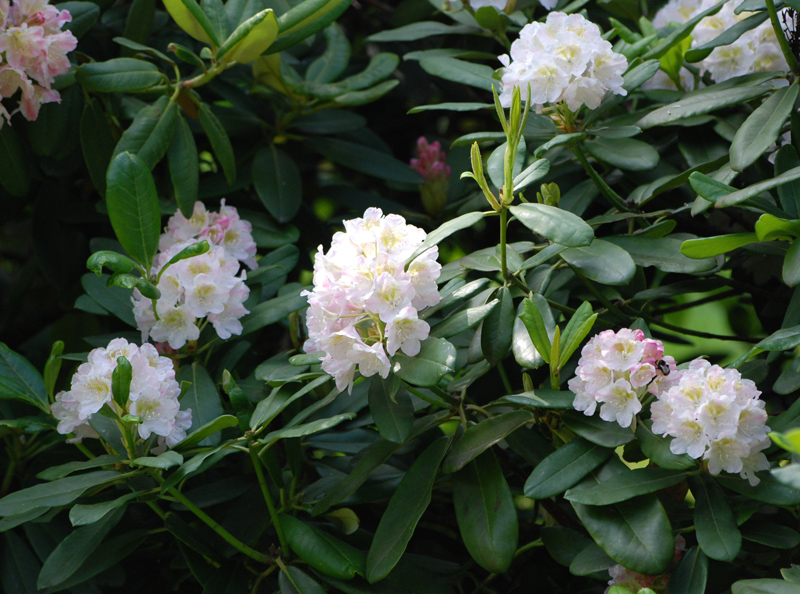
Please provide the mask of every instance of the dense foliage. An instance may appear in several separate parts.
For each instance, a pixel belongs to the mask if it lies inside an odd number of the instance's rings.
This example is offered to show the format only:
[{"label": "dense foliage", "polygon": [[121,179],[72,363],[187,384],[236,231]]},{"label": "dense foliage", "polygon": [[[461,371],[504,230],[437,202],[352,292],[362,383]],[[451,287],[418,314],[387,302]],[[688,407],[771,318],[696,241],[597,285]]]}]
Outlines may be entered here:
[{"label": "dense foliage", "polygon": [[800,220],[800,43],[795,0],[648,1],[422,0],[182,0],[0,1],[0,523],[0,584],[4,592],[235,592],[416,594],[549,592],[789,594],[800,590]]}]

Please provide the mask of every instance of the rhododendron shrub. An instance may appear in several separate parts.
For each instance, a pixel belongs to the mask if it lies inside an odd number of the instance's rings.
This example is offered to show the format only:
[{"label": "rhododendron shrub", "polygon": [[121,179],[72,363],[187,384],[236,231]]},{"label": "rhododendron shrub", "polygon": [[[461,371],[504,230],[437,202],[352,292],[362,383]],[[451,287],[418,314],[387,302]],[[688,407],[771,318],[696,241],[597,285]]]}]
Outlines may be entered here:
[{"label": "rhododendron shrub", "polygon": [[165,583],[182,593],[507,594],[792,594],[800,588],[800,86],[800,44],[794,0],[673,1],[455,0],[249,2],[241,0],[85,1],[0,0],[0,592],[152,592]]}]

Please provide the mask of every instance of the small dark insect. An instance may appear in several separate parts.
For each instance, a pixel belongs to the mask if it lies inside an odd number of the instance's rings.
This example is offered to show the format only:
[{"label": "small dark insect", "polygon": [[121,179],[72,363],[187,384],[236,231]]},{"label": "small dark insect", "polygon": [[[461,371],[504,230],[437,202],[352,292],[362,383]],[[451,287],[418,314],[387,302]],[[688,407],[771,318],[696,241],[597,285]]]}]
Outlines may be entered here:
[{"label": "small dark insect", "polygon": [[671,371],[669,365],[662,359],[655,361],[656,373],[652,379],[648,382],[647,386],[653,383],[657,378],[669,375]]},{"label": "small dark insect", "polygon": [[781,13],[781,18],[783,22],[783,28],[784,34],[789,44],[789,46],[795,58],[800,59],[800,33],[798,30],[798,12],[791,8],[786,8]]}]

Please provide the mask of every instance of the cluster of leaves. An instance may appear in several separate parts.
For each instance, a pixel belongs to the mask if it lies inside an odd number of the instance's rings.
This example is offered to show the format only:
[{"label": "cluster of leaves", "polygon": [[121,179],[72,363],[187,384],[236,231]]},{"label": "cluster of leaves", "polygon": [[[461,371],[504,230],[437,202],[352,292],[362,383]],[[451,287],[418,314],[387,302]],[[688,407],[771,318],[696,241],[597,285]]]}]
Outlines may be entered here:
[{"label": "cluster of leaves", "polygon": [[[8,592],[153,590],[155,579],[189,592],[376,593],[524,592],[537,583],[553,592],[602,591],[615,564],[646,575],[669,575],[668,594],[795,592],[798,586],[800,471],[797,429],[800,424],[800,157],[797,73],[757,73],[688,92],[642,89],[659,68],[674,73],[746,31],[727,31],[705,47],[689,50],[685,41],[700,18],[668,31],[655,31],[639,2],[560,2],[562,12],[587,11],[628,59],[624,97],[611,96],[567,126],[515,103],[508,115],[492,101],[497,56],[523,25],[546,14],[537,2],[519,0],[511,14],[439,0],[405,0],[391,16],[383,3],[349,8],[348,0],[167,0],[164,13],[150,0],[67,3],[79,45],[73,70],[58,81],[63,103],[44,105],[38,120],[0,128],[0,201],[8,222],[0,231],[1,330],[8,345],[0,343],[0,472],[0,584]],[[242,336],[222,342],[210,330],[175,356],[182,408],[192,408],[194,423],[185,440],[161,455],[125,449],[114,421],[97,414],[91,423],[102,439],[66,445],[49,413],[56,391],[68,388],[73,365],[117,335],[137,342],[129,289],[158,297],[149,274],[165,215],[226,197],[252,225],[259,249]],[[756,487],[733,475],[710,476],[699,461],[671,453],[668,439],[652,433],[646,409],[630,430],[574,411],[567,385],[586,339],[603,328],[636,327],[676,348],[735,366],[761,389],[777,444],[766,452],[773,465]],[[403,215],[430,231],[418,253],[437,244],[444,255],[439,304],[421,313],[432,329],[418,356],[394,355],[392,375],[357,380],[352,393],[339,393],[314,356],[302,353],[303,311],[313,249],[368,205]],[[418,210],[421,176],[395,156],[408,157],[414,138],[435,129],[452,142],[449,201],[436,221]],[[773,2],[746,1],[751,24],[766,21]],[[675,535],[685,537],[688,550],[674,562]],[[767,159],[786,130],[793,139]]]}]

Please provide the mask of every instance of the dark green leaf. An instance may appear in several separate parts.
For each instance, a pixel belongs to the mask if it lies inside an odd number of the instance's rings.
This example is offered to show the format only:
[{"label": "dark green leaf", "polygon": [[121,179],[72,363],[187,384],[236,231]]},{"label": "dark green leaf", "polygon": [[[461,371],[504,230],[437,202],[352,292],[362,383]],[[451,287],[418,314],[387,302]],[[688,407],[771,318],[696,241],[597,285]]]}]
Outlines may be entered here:
[{"label": "dark green leaf", "polygon": [[211,144],[215,154],[224,172],[229,185],[233,185],[236,179],[236,163],[233,148],[227,133],[225,129],[217,117],[206,103],[200,103],[199,116],[200,122]]},{"label": "dark green leaf", "polygon": [[686,474],[682,472],[657,468],[639,468],[615,476],[599,484],[577,487],[568,490],[564,495],[567,500],[588,505],[607,505],[624,501],[640,495],[651,493],[664,489],[679,483],[686,479]]},{"label": "dark green leaf", "polygon": [[741,580],[734,583],[731,587],[732,594],[797,594],[798,590],[798,586],[788,581],[764,578],[764,579]]},{"label": "dark green leaf", "polygon": [[136,458],[133,462],[138,465],[152,468],[167,469],[183,464],[184,460],[182,455],[177,452],[172,450],[169,450],[157,456],[149,456]]},{"label": "dark green leaf", "polygon": [[698,47],[688,50],[685,54],[685,60],[690,63],[702,61],[712,52],[714,48],[731,44],[741,37],[745,33],[757,27],[769,18],[768,12],[764,10],[748,17],[736,23],[723,31],[712,40]]},{"label": "dark green leaf", "polygon": [[302,559],[315,569],[334,578],[347,579],[352,579],[356,573],[364,574],[365,555],[356,549],[317,528],[291,516],[281,514],[280,521],[286,538],[292,550]]},{"label": "dark green leaf", "polygon": [[598,315],[593,313],[591,305],[587,302],[583,302],[575,312],[570,319],[561,335],[560,341],[561,345],[558,365],[562,368],[572,354],[591,330]]},{"label": "dark green leaf", "polygon": [[130,394],[130,389],[133,371],[130,361],[123,356],[117,357],[117,365],[112,373],[112,394],[114,401],[124,409],[126,407]]},{"label": "dark green leaf", "polygon": [[508,412],[485,420],[469,428],[453,446],[442,467],[442,471],[449,474],[459,470],[486,450],[502,440],[509,434],[518,429],[533,419],[533,415],[528,411],[517,410]]},{"label": "dark green leaf", "polygon": [[501,361],[511,348],[515,312],[512,295],[507,287],[502,287],[498,292],[499,306],[492,309],[489,314],[483,321],[481,339],[481,349],[488,362],[493,365]]},{"label": "dark green leaf", "polygon": [[28,544],[12,531],[3,535],[0,548],[0,585],[4,592],[18,594],[37,594],[36,579],[41,567],[39,560],[30,548]]},{"label": "dark green leaf", "polygon": [[413,358],[399,351],[393,358],[394,371],[400,379],[417,386],[428,387],[437,385],[444,375],[454,370],[456,355],[455,347],[448,341],[441,338],[430,337],[422,343],[421,352]]},{"label": "dark green leaf", "polygon": [[297,567],[293,566],[288,566],[282,570],[279,579],[281,594],[325,594],[325,590],[315,581]]},{"label": "dark green leaf", "polygon": [[516,509],[513,502],[510,489],[492,451],[485,451],[453,475],[453,501],[460,532],[465,546],[475,561],[488,571],[500,573],[506,572],[514,558],[517,546],[519,528]]},{"label": "dark green leaf", "polygon": [[417,524],[430,503],[434,483],[438,470],[449,444],[449,438],[441,437],[426,448],[411,466],[394,493],[386,509],[376,530],[366,561],[366,578],[372,583],[380,580],[387,576],[401,558],[413,534]]},{"label": "dark green leaf", "polygon": [[349,412],[336,415],[332,417],[318,420],[274,431],[268,434],[258,441],[263,443],[267,443],[283,439],[288,439],[301,437],[324,431],[336,426],[342,422],[355,418],[355,413]]},{"label": "dark green leaf", "polygon": [[350,43],[338,25],[333,23],[324,30],[324,35],[327,45],[326,49],[321,56],[312,61],[307,70],[305,76],[305,80],[316,83],[328,83],[336,79],[343,73],[349,62],[351,53]]},{"label": "dark green leaf", "polygon": [[694,15],[679,27],[673,31],[654,48],[644,55],[643,59],[661,58],[673,47],[689,36],[696,25],[705,17],[716,14],[723,7],[724,0]]},{"label": "dark green leaf", "polygon": [[[196,362],[189,365],[182,365],[175,377],[179,383],[185,381],[190,382],[191,385],[188,390],[181,398],[181,410],[192,409],[192,425],[187,438],[192,437],[194,432],[216,420],[224,414],[219,394],[213,381],[206,369]],[[202,445],[215,445],[219,443],[221,437],[215,432],[203,438]],[[239,424],[236,418],[228,415],[233,421],[233,425]]]},{"label": "dark green leaf", "polygon": [[83,86],[86,91],[102,93],[127,93],[144,92],[164,82],[165,77],[154,64],[141,60],[132,58],[117,58],[106,61],[84,64],[76,70],[76,80]]},{"label": "dark green leaf", "polygon": [[175,131],[167,153],[170,177],[178,206],[184,217],[191,218],[198,193],[199,181],[199,165],[197,149],[194,139],[188,124],[181,115],[175,126]]},{"label": "dark green leaf", "polygon": [[671,440],[659,435],[653,434],[651,427],[653,423],[649,420],[642,420],[637,424],[636,435],[643,453],[654,463],[662,468],[677,470],[683,470],[696,467],[697,463],[686,454],[678,455],[672,453],[669,446]]},{"label": "dark green leaf", "polygon": [[0,342],[0,399],[17,399],[22,400],[44,411],[49,413],[49,401],[44,382],[38,371],[26,358],[10,349],[5,343]]},{"label": "dark green leaf", "polygon": [[423,178],[406,163],[400,161],[388,154],[362,144],[336,138],[315,138],[307,144],[313,150],[330,160],[336,163],[363,173],[387,180],[415,184],[420,184],[424,182]]},{"label": "dark green leaf", "polygon": [[65,23],[62,30],[72,32],[75,37],[79,39],[90,30],[100,15],[100,7],[93,2],[85,1],[69,1],[54,5],[60,10],[67,10],[70,14],[72,18],[70,22]]},{"label": "dark green leaf", "polygon": [[590,472],[599,466],[612,454],[612,450],[597,445],[580,438],[575,438],[545,458],[534,470],[525,483],[524,492],[527,497],[538,499],[548,498],[563,492],[574,485]]},{"label": "dark green leaf", "polygon": [[269,300],[251,308],[250,313],[241,320],[243,327],[242,336],[281,321],[291,313],[307,306],[307,298],[303,295],[299,295],[300,291],[291,291]]},{"label": "dark green leaf", "polygon": [[81,285],[89,297],[100,306],[120,319],[130,326],[136,328],[137,326],[133,314],[133,308],[130,291],[119,287],[108,287],[106,283],[110,277],[104,274],[99,277],[94,274],[88,273],[81,277]]},{"label": "dark green leaf", "polygon": [[745,524],[741,530],[743,538],[750,541],[759,543],[769,547],[784,549],[794,549],[800,542],[800,534],[796,531],[788,527],[769,522],[759,521],[753,521]]},{"label": "dark green leaf", "polygon": [[577,411],[570,411],[562,414],[562,419],[567,426],[578,435],[591,442],[606,447],[616,447],[632,441],[635,437],[630,428],[623,428],[616,422],[605,421],[597,416],[587,416]]},{"label": "dark green leaf", "polygon": [[437,228],[428,234],[422,243],[415,251],[409,259],[409,261],[413,261],[416,257],[432,247],[436,245],[454,233],[461,230],[471,227],[484,218],[489,213],[479,212],[469,212],[448,221]]},{"label": "dark green leaf", "polygon": [[445,318],[440,322],[432,327],[430,335],[435,337],[448,338],[459,334],[478,325],[482,321],[500,304],[496,298],[491,301],[483,305],[462,310]]},{"label": "dark green leaf", "polygon": [[721,561],[734,561],[741,548],[742,536],[736,524],[735,518],[722,489],[709,477],[703,475],[689,477],[689,484],[695,499],[695,506],[694,519],[698,542],[704,553],[710,558]]},{"label": "dark green leaf", "polygon": [[376,42],[405,41],[413,41],[439,35],[471,33],[479,31],[476,27],[461,25],[448,25],[434,21],[421,21],[394,29],[387,30],[374,34],[367,38],[367,41]]},{"label": "dark green leaf", "polygon": [[[155,0],[133,0],[129,9],[123,32],[123,37],[134,42],[141,43],[145,43],[149,37],[154,23],[155,9],[156,4]],[[123,56],[131,56],[133,52],[123,51]]]},{"label": "dark green leaf", "polygon": [[139,496],[140,492],[134,492],[110,501],[94,504],[76,504],[70,510],[69,515],[70,521],[73,526],[81,526],[91,524],[100,520],[114,510],[126,504],[131,500]]},{"label": "dark green leaf", "polygon": [[23,196],[28,193],[30,186],[28,170],[23,151],[16,133],[11,126],[3,126],[0,130],[0,185],[14,196]]},{"label": "dark green leaf", "polygon": [[414,423],[414,408],[410,397],[402,386],[402,382],[395,375],[390,375],[386,380],[377,375],[371,379],[369,394],[369,407],[380,434],[383,438],[396,443],[404,443],[408,437]]},{"label": "dark green leaf", "polygon": [[708,559],[704,553],[698,547],[693,547],[685,553],[678,566],[673,573],[667,587],[666,594],[705,594],[708,575]]},{"label": "dark green leaf", "polygon": [[782,277],[785,284],[790,287],[797,286],[800,282],[800,238],[795,238],[786,254],[783,264],[782,271]]},{"label": "dark green leaf", "polygon": [[790,465],[786,467],[774,470],[770,473],[762,473],[760,483],[754,487],[746,480],[736,477],[720,475],[716,479],[718,483],[727,488],[752,499],[773,505],[782,506],[792,506],[800,504],[800,474],[796,465]]},{"label": "dark green leaf", "polygon": [[685,273],[690,274],[708,271],[714,269],[717,264],[715,259],[711,258],[695,259],[681,253],[682,245],[686,245],[682,240],[669,237],[618,236],[604,238],[604,240],[618,246],[627,252],[638,266],[653,266],[659,270],[665,272]]},{"label": "dark green leaf", "polygon": [[689,94],[678,102],[657,109],[649,113],[635,124],[643,129],[677,122],[682,119],[705,114],[727,107],[743,103],[763,95],[769,92],[769,88],[762,86],[741,86],[719,90],[713,90],[700,94]]},{"label": "dark green leaf", "polygon": [[624,170],[642,171],[653,169],[659,162],[659,153],[649,144],[638,140],[626,138],[609,139],[603,138],[598,138],[585,143],[586,152],[601,161]]},{"label": "dark green leaf", "polygon": [[567,211],[551,206],[532,203],[528,203],[510,207],[511,213],[524,225],[537,234],[541,235],[555,243],[571,247],[590,245],[594,237],[593,229],[579,217]]},{"label": "dark green leaf", "polygon": [[616,286],[627,284],[633,277],[636,271],[636,264],[628,252],[614,244],[600,239],[594,239],[587,247],[572,247],[559,254],[564,260],[586,277],[599,283]]},{"label": "dark green leaf", "polygon": [[528,186],[544,177],[550,171],[550,161],[546,159],[538,159],[525,168],[522,172],[515,176],[513,184],[514,186],[513,190],[516,192],[522,190]]},{"label": "dark green leaf", "polygon": [[101,196],[105,196],[106,184],[106,172],[114,151],[115,143],[110,126],[101,102],[96,98],[92,98],[85,102],[80,123],[80,137],[83,156],[93,183]]},{"label": "dark green leaf", "polygon": [[569,567],[570,571],[573,575],[583,576],[605,571],[617,563],[609,557],[601,547],[594,543],[590,543],[574,557]]},{"label": "dark green leaf", "polygon": [[280,223],[288,222],[295,216],[300,207],[302,199],[302,182],[299,170],[292,159],[272,143],[257,152],[253,160],[253,183],[259,197],[269,213]]},{"label": "dark green leaf", "polygon": [[421,59],[419,63],[423,70],[434,76],[475,87],[491,92],[493,86],[499,90],[499,82],[493,78],[493,71],[491,67],[449,57],[433,57]]}]

